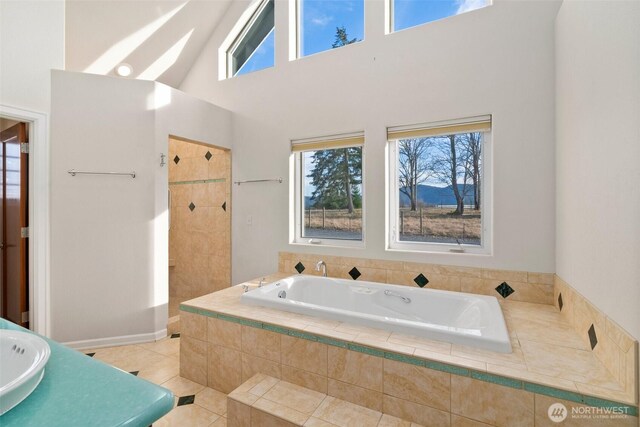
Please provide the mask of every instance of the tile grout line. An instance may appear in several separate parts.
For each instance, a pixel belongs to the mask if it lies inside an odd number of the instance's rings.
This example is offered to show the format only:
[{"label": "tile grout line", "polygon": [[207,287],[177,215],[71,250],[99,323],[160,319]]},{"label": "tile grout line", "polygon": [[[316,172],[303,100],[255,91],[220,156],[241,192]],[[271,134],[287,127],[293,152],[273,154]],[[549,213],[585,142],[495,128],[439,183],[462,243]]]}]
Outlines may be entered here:
[{"label": "tile grout line", "polygon": [[638,406],[565,390],[521,380],[514,379],[486,372],[482,372],[445,363],[373,348],[361,344],[345,342],[339,339],[327,338],[307,332],[303,332],[265,323],[180,304],[180,310],[208,317],[217,318],[234,323],[275,332],[293,337],[348,349],[354,351],[379,357],[394,360],[460,376],[535,393],[557,398],[560,393],[565,400],[600,407],[624,407],[626,415],[638,416]]}]

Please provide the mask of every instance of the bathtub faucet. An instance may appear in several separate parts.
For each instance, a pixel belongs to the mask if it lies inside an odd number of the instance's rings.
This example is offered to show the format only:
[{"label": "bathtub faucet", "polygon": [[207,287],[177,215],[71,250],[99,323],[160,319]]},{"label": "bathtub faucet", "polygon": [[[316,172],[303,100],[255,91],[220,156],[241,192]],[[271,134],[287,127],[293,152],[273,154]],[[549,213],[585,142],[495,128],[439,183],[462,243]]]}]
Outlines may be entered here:
[{"label": "bathtub faucet", "polygon": [[316,271],[320,272],[322,269],[322,275],[323,277],[327,277],[327,271],[326,264],[324,261],[320,260],[316,265]]},{"label": "bathtub faucet", "polygon": [[406,303],[410,303],[411,301],[411,299],[409,298],[396,293],[389,290],[385,290],[384,293],[386,296],[390,296],[399,298]]}]

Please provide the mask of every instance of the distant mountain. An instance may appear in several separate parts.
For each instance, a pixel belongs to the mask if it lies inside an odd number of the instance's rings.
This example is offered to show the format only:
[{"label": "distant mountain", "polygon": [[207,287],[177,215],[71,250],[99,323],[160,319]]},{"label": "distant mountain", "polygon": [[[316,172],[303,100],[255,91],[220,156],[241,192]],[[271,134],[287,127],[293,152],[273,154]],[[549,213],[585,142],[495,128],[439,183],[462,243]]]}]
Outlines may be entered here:
[{"label": "distant mountain", "polygon": [[[427,206],[435,206],[442,205],[455,206],[456,202],[454,194],[451,186],[443,187],[439,187],[427,185],[418,185],[418,203]],[[465,204],[470,206],[473,202],[473,184],[467,184],[467,195],[465,198]],[[400,207],[410,206],[410,201],[408,196],[401,192],[400,195]],[[313,208],[314,200],[309,196],[305,196],[304,205],[306,209]],[[460,183],[459,186],[459,190],[462,194],[463,187]]]},{"label": "distant mountain", "polygon": [[[424,205],[456,205],[456,200],[451,186],[443,187],[439,187],[427,185],[418,185],[418,203]],[[465,204],[473,204],[473,185],[468,183],[466,187],[467,195],[465,198]],[[410,206],[410,200],[408,196],[401,192],[400,195],[400,206]],[[463,185],[458,184],[459,191],[462,193]]]}]

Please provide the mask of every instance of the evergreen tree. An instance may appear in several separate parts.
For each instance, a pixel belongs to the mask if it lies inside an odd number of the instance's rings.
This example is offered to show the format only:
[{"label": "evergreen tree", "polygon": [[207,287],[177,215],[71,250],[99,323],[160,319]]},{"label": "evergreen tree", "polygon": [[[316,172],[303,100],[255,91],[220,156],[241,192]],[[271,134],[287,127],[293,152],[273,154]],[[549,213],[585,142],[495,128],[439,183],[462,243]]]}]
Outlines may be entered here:
[{"label": "evergreen tree", "polygon": [[313,153],[313,168],[308,176],[312,180],[311,185],[315,187],[312,197],[315,208],[338,209],[348,209],[348,213],[353,213],[354,208],[360,208],[362,204],[362,197],[358,187],[362,181],[362,147],[350,147],[350,148],[319,150]]},{"label": "evergreen tree", "polygon": [[356,39],[358,38],[349,39],[347,32],[344,26],[336,27],[335,41],[332,45],[332,48],[335,48],[343,46],[354,43],[360,40]]}]

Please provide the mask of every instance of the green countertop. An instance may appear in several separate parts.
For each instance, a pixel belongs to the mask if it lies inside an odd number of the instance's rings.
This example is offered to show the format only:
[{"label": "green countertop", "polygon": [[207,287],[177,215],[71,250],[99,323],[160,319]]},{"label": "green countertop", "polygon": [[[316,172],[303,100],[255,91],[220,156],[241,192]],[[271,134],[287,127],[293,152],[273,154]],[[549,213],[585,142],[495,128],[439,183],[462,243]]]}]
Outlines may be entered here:
[{"label": "green countertop", "polygon": [[[0,417],[0,426],[5,427],[45,427],[102,426],[106,427],[119,426],[136,426],[147,427],[172,409],[174,401],[172,393],[168,390],[110,366],[76,351],[43,337],[50,345],[51,355],[45,369],[44,377],[33,393],[15,407]],[[24,330],[13,323],[0,319],[0,329]]]}]

